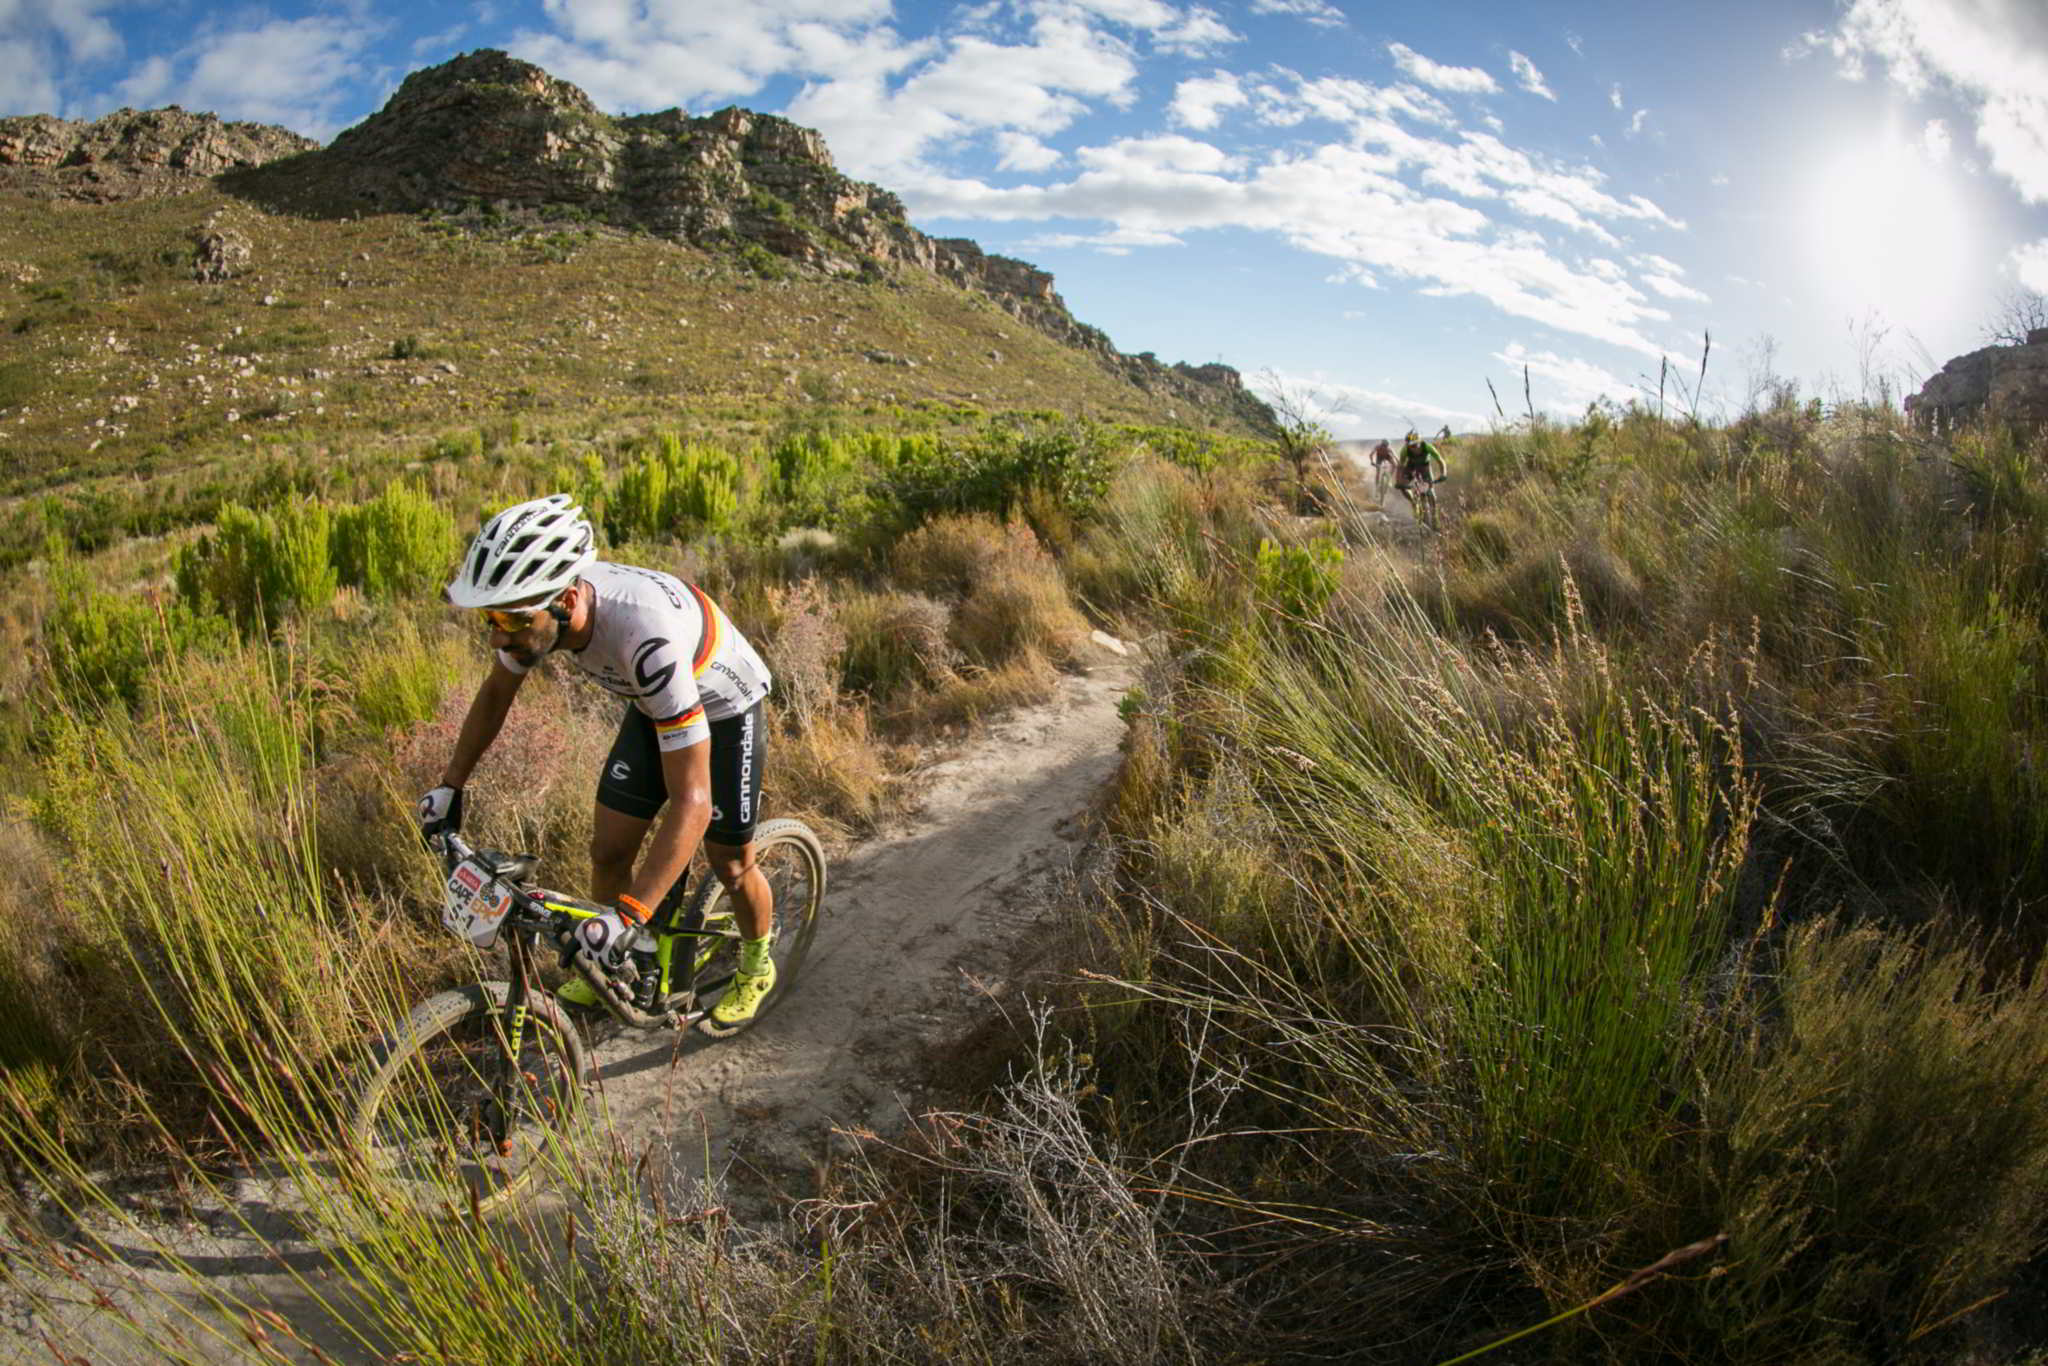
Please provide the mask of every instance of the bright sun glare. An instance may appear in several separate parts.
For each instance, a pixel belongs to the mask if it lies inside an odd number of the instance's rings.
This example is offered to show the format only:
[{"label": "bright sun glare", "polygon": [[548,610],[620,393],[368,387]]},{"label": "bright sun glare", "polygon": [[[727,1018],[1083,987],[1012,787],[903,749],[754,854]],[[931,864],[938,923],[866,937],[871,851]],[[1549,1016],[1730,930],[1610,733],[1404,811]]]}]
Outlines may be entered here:
[{"label": "bright sun glare", "polygon": [[1918,145],[1895,134],[1877,134],[1855,143],[1830,149],[1809,182],[1802,223],[1816,279],[1829,305],[1858,315],[1876,312],[1909,329],[1935,333],[1983,313],[1977,254],[1981,249],[1979,227],[1957,176]]}]

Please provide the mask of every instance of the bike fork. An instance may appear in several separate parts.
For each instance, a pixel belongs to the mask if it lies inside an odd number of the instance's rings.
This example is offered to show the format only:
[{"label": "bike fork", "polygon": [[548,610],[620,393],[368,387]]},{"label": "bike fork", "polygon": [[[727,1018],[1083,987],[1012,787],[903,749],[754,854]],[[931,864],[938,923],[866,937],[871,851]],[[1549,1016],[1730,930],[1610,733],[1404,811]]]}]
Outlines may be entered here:
[{"label": "bike fork", "polygon": [[510,1018],[504,1034],[497,1072],[481,1117],[484,1134],[500,1157],[509,1157],[511,1150],[512,1099],[521,1083],[539,1079],[525,1077],[520,1068],[525,1033],[529,1022],[530,976],[526,944],[515,938],[510,947],[511,981],[507,1004]]}]

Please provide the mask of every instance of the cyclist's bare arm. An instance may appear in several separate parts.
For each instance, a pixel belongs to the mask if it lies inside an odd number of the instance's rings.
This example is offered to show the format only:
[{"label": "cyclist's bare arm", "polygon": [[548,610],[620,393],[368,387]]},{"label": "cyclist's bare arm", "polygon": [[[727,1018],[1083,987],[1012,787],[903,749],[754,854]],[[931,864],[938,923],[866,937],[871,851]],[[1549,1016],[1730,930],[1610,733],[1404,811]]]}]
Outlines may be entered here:
[{"label": "cyclist's bare arm", "polygon": [[711,743],[708,738],[688,746],[659,752],[664,781],[670,797],[657,822],[645,854],[627,890],[645,907],[656,907],[671,886],[682,876],[700,845],[711,818],[712,806],[709,762]]},{"label": "cyclist's bare arm", "polygon": [[442,784],[460,789],[497,736],[525,676],[508,669],[494,658],[491,669],[474,698],[465,718],[452,755],[442,775]]}]

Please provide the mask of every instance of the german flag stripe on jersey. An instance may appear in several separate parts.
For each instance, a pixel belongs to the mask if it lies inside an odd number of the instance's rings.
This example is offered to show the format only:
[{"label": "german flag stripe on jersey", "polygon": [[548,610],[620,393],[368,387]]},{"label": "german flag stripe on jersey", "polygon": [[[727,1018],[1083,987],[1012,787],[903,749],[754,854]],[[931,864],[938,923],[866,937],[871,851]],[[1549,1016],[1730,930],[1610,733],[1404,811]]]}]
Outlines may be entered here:
[{"label": "german flag stripe on jersey", "polygon": [[700,705],[678,716],[666,720],[653,722],[654,728],[658,736],[674,734],[684,731],[694,724],[704,719],[704,708]]},{"label": "german flag stripe on jersey", "polygon": [[719,611],[708,597],[695,584],[686,584],[689,590],[697,600],[702,616],[702,626],[698,649],[693,660],[693,676],[701,677],[708,667],[722,637]]}]

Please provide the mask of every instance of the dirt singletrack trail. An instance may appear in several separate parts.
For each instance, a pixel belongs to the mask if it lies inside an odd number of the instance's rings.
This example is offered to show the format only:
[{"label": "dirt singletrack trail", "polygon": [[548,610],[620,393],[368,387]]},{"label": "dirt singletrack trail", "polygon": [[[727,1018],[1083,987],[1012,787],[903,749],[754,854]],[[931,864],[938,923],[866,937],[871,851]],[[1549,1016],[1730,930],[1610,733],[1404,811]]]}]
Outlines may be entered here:
[{"label": "dirt singletrack trail", "polygon": [[[1136,662],[1095,645],[1087,669],[1064,676],[1052,698],[1010,714],[916,777],[916,807],[877,836],[832,859],[822,921],[795,990],[754,1030],[725,1042],[686,1035],[621,1034],[593,1050],[594,1098],[602,1130],[586,1160],[607,1161],[606,1145],[647,1162],[648,1179],[689,1199],[708,1176],[737,1218],[768,1214],[783,1197],[804,1194],[812,1165],[844,1128],[889,1132],[919,1110],[930,1080],[1010,996],[1090,833],[1090,810],[1116,769],[1123,730],[1117,704],[1136,676]],[[250,1200],[232,1216],[107,1234],[115,1265],[78,1283],[50,1286],[44,1302],[0,1288],[0,1365],[82,1359],[95,1365],[161,1362],[173,1341],[186,1359],[238,1363],[281,1359],[244,1347],[240,1332],[200,1303],[171,1263],[179,1261],[221,1294],[281,1312],[339,1362],[372,1361],[303,1294],[283,1265],[325,1281],[325,1255],[289,1217],[265,1206],[275,1193],[252,1181]],[[140,1335],[95,1300],[104,1290],[150,1328]]]},{"label": "dirt singletrack trail", "polygon": [[649,1169],[679,1181],[730,1177],[741,1191],[797,1176],[823,1151],[836,1127],[892,1128],[917,1107],[934,1060],[985,1018],[1036,928],[1042,925],[1087,831],[1086,813],[1116,767],[1122,726],[1116,706],[1134,677],[1130,664],[1117,660],[1065,678],[1050,700],[1008,715],[955,755],[918,774],[918,807],[893,827],[832,862],[823,918],[796,989],[754,1030],[722,1043],[691,1035],[621,1035],[596,1050],[597,1092],[615,1139],[630,1151],[653,1153]]}]

